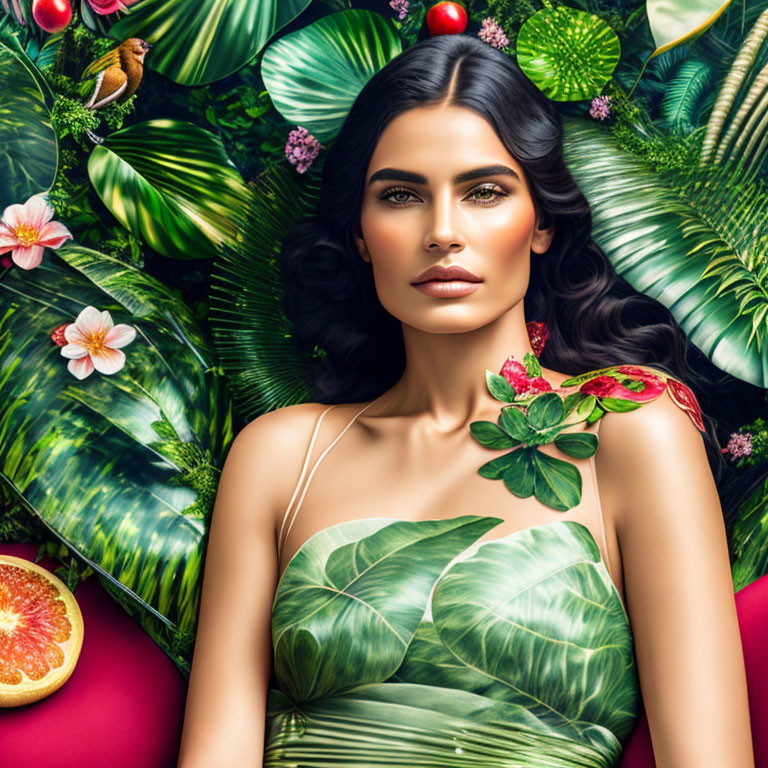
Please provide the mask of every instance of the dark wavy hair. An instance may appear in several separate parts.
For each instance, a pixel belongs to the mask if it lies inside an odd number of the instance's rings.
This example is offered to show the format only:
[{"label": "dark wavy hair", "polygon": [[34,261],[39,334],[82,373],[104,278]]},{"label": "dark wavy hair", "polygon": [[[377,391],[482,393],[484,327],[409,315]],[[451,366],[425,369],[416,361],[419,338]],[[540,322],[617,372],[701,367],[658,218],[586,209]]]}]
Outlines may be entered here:
[{"label": "dark wavy hair", "polygon": [[[296,225],[284,239],[281,260],[284,288],[283,309],[305,349],[322,351],[312,375],[319,403],[360,402],[378,396],[394,384],[404,372],[405,356],[401,323],[382,307],[376,292],[370,263],[361,260],[352,235],[359,234],[366,170],[380,134],[392,119],[412,108],[442,104],[467,108],[487,120],[525,172],[538,218],[544,228],[554,224],[554,239],[545,254],[532,254],[529,286],[524,300],[525,318],[546,323],[550,332],[540,359],[543,366],[572,375],[614,364],[651,364],[697,389],[704,381],[688,364],[686,336],[667,308],[655,299],[637,292],[617,274],[604,252],[591,240],[591,208],[564,163],[562,118],[554,106],[524,74],[513,59],[474,36],[454,34],[426,39],[406,49],[375,74],[359,93],[323,164],[320,198],[315,216]],[[716,480],[724,464],[712,417],[705,414],[707,452]]]}]

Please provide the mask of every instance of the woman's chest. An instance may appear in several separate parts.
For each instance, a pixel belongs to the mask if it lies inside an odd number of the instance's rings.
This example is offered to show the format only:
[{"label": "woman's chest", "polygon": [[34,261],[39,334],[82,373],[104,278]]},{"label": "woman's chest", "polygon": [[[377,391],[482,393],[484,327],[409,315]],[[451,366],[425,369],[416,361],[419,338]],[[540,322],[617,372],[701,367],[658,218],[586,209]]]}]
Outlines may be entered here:
[{"label": "woman's chest", "polygon": [[468,433],[437,439],[403,431],[374,439],[364,430],[350,430],[342,441],[326,452],[330,440],[318,441],[308,458],[307,471],[296,487],[292,504],[285,509],[276,527],[282,534],[279,568],[281,574],[302,543],[324,528],[348,521],[381,517],[415,520],[445,519],[470,514],[498,517],[504,521],[482,536],[481,542],[501,538],[522,530],[562,520],[569,520],[583,524],[594,538],[622,601],[624,595],[619,544],[612,518],[602,506],[594,457],[581,459],[566,457],[552,444],[539,446],[538,451],[558,459],[567,458],[578,474],[580,501],[565,512],[544,504],[534,494],[524,499],[516,494],[514,485],[502,479],[488,479],[477,472],[480,467],[505,452],[486,449]]}]

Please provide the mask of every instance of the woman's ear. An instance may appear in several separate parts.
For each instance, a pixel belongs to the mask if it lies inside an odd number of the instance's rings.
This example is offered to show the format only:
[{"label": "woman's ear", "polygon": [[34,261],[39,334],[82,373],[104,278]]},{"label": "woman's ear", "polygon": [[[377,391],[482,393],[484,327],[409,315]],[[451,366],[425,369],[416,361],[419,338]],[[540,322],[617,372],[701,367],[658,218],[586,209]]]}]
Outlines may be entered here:
[{"label": "woman's ear", "polygon": [[363,238],[357,234],[353,234],[353,237],[361,257],[365,261],[370,261],[370,255],[366,246]]},{"label": "woman's ear", "polygon": [[554,237],[555,230],[553,226],[541,228],[537,220],[537,225],[535,229],[531,244],[531,250],[537,253],[542,254],[546,252],[550,246]]}]

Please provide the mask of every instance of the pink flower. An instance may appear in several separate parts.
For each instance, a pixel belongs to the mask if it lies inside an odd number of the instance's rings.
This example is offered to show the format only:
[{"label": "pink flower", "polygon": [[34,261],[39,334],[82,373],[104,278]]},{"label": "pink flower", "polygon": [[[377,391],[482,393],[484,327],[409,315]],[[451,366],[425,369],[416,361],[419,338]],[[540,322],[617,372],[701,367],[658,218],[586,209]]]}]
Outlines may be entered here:
[{"label": "pink flower", "polygon": [[409,7],[409,0],[390,0],[389,4],[392,9],[398,12],[398,19],[402,21],[407,16]]},{"label": "pink flower", "polygon": [[610,113],[610,105],[611,97],[606,95],[603,95],[596,97],[592,100],[589,112],[590,116],[601,121],[608,117]]},{"label": "pink flower", "polygon": [[68,325],[64,331],[65,340],[69,343],[61,348],[61,356],[69,358],[68,369],[77,379],[84,379],[95,369],[104,374],[114,374],[125,365],[125,355],[119,348],[129,344],[136,336],[135,328],[126,324],[114,325],[109,311],[98,311],[94,306],[88,306],[80,312],[75,322]]},{"label": "pink flower", "polygon": [[489,44],[494,48],[501,49],[509,45],[509,41],[503,30],[492,17],[488,17],[483,20],[480,31],[478,33],[478,37]]},{"label": "pink flower", "polygon": [[58,248],[72,235],[61,222],[51,221],[55,211],[42,194],[35,194],[23,204],[12,204],[6,208],[0,221],[0,254],[11,251],[12,259],[19,267],[28,270],[40,265],[45,247]]},{"label": "pink flower", "polygon": [[514,358],[511,354],[502,367],[500,373],[515,390],[517,395],[528,395],[553,390],[551,385],[543,376],[533,377],[529,377],[524,364]]},{"label": "pink flower", "polygon": [[319,152],[321,145],[304,127],[299,127],[289,133],[287,142],[285,146],[285,156],[291,164],[295,165],[298,173],[303,173],[309,168]]},{"label": "pink flower", "polygon": [[744,456],[749,456],[752,452],[752,436],[750,432],[742,433],[735,432],[731,434],[730,439],[725,449],[723,449],[723,453],[727,453],[734,459]]},{"label": "pink flower", "polygon": [[121,0],[87,0],[88,5],[90,6],[91,10],[100,15],[106,15],[120,11],[126,11],[128,10],[127,6],[131,5],[139,1],[137,0],[125,0],[121,2]]}]

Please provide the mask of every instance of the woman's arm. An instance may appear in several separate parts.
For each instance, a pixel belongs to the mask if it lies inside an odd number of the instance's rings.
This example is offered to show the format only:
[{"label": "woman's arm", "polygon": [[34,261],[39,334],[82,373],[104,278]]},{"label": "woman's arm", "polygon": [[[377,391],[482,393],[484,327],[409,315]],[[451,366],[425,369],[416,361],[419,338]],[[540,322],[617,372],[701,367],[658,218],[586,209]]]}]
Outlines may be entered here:
[{"label": "woman's arm", "polygon": [[284,410],[267,413],[248,424],[236,437],[228,453],[219,483],[207,544],[201,602],[182,736],[178,768],[241,768],[260,768],[263,762],[266,700],[271,664],[271,611],[278,571],[275,544],[275,511],[280,494],[280,478],[288,474],[278,463],[281,454],[285,458],[294,430],[285,428]]},{"label": "woman's arm", "polygon": [[689,418],[666,394],[630,413],[606,414],[602,419],[596,465],[601,486],[607,489],[622,554],[627,607],[634,637],[640,682],[657,768],[754,768],[745,671],[722,511],[701,435]]}]

